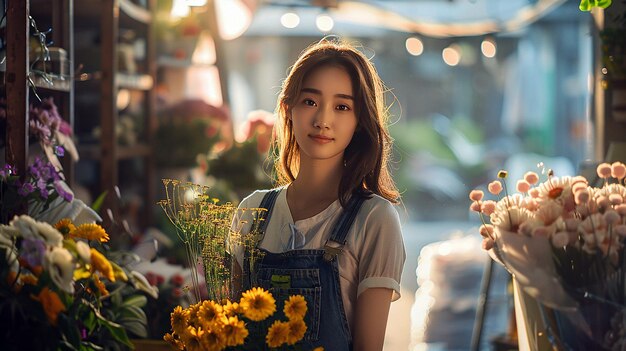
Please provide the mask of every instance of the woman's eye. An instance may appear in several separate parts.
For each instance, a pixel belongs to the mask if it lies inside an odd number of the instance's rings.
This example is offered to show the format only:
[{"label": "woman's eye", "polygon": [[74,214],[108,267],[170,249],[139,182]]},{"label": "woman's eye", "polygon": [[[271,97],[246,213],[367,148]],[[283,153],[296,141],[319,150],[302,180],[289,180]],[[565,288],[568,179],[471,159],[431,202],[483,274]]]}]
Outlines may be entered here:
[{"label": "woman's eye", "polygon": [[350,107],[346,105],[338,105],[337,108],[338,110],[343,111],[349,111],[350,109]]},{"label": "woman's eye", "polygon": [[311,106],[315,106],[316,104],[313,100],[309,99],[304,99],[303,103],[306,105]]}]

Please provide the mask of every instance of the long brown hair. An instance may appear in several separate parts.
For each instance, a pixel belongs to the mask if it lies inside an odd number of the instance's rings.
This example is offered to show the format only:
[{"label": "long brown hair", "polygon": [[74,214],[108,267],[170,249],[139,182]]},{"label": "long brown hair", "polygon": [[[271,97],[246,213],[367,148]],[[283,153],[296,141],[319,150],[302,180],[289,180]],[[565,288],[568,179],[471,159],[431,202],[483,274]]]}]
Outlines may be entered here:
[{"label": "long brown hair", "polygon": [[283,82],[276,109],[277,118],[276,131],[277,152],[275,166],[277,186],[290,184],[298,174],[300,151],[294,136],[292,123],[289,117],[299,95],[304,81],[308,75],[321,66],[332,65],[343,67],[350,76],[355,100],[355,112],[357,116],[357,128],[344,154],[345,168],[351,172],[343,172],[339,187],[339,200],[344,207],[351,195],[358,192],[367,195],[374,193],[394,203],[398,203],[399,193],[391,177],[388,164],[392,141],[387,129],[388,112],[384,99],[384,85],[375,68],[365,55],[348,43],[324,39],[306,48],[292,67],[288,76]]}]

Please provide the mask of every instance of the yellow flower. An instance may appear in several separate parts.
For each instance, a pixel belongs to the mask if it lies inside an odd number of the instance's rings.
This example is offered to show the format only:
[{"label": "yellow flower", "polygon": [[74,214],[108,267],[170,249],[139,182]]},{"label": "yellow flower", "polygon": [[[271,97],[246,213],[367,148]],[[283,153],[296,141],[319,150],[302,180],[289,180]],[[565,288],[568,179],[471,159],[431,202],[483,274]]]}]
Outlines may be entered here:
[{"label": "yellow flower", "polygon": [[208,330],[203,333],[201,340],[202,345],[205,351],[219,351],[223,350],[226,346],[224,343],[224,340],[222,334],[216,331]]},{"label": "yellow flower", "polygon": [[106,232],[100,225],[91,223],[86,223],[76,227],[74,231],[71,232],[71,236],[74,237],[81,238],[89,240],[98,240],[101,242],[105,242],[109,241],[109,236]]},{"label": "yellow flower", "polygon": [[109,280],[113,282],[115,281],[115,277],[111,263],[107,259],[103,254],[91,247],[91,261],[94,269],[98,271],[105,277]]},{"label": "yellow flower", "polygon": [[36,297],[34,295],[32,298],[37,301],[41,303],[45,313],[51,325],[56,326],[59,313],[66,310],[65,306],[60,299],[58,295],[47,287],[44,287]]},{"label": "yellow flower", "polygon": [[104,284],[99,278],[97,275],[92,275],[94,283],[100,292],[101,294],[101,296],[105,296],[109,295],[109,292]]},{"label": "yellow flower", "polygon": [[196,328],[189,326],[184,334],[181,335],[181,338],[185,346],[187,351],[203,351],[204,349],[202,339],[204,332],[201,328]]},{"label": "yellow flower", "polygon": [[224,342],[226,346],[233,346],[242,345],[245,339],[249,333],[245,326],[245,322],[241,321],[236,317],[224,317],[222,322],[223,326],[221,334],[224,338]]},{"label": "yellow flower", "polygon": [[222,306],[212,301],[206,300],[199,304],[199,307],[197,313],[197,317],[199,321],[204,327],[206,329],[211,329],[211,326],[220,321],[223,313]]},{"label": "yellow flower", "polygon": [[57,222],[54,227],[59,231],[59,232],[65,236],[72,234],[72,233],[76,228],[76,227],[69,218],[64,218]]},{"label": "yellow flower", "polygon": [[222,305],[224,315],[228,317],[234,316],[240,313],[241,313],[241,308],[239,304],[239,303],[226,300],[226,302]]},{"label": "yellow flower", "polygon": [[273,348],[278,347],[285,343],[287,341],[289,334],[289,327],[288,323],[279,321],[275,321],[270,327],[266,336],[266,342],[268,346]]},{"label": "yellow flower", "polygon": [[318,347],[313,350],[314,351],[324,351],[324,348],[322,347]]},{"label": "yellow flower", "polygon": [[173,335],[169,333],[166,333],[163,338],[163,340],[167,342],[171,345],[176,349],[182,351],[185,349],[184,345],[178,338]]},{"label": "yellow flower", "polygon": [[181,306],[177,306],[171,314],[170,318],[172,329],[174,332],[180,336],[184,333],[186,328],[188,324],[188,317],[189,319],[188,311],[183,309]]},{"label": "yellow flower", "polygon": [[276,310],[275,300],[270,293],[261,288],[255,287],[243,293],[240,301],[240,305],[243,310],[243,313],[245,317],[253,321],[261,321],[272,315]]},{"label": "yellow flower", "polygon": [[302,339],[306,333],[307,327],[303,319],[295,319],[288,322],[289,328],[289,333],[287,338],[287,342],[289,345],[293,345]]},{"label": "yellow flower", "polygon": [[291,295],[285,303],[283,310],[285,314],[290,320],[303,319],[307,311],[307,303],[303,296],[299,295]]},{"label": "yellow flower", "polygon": [[203,324],[201,324],[201,320],[199,314],[201,303],[197,303],[195,304],[190,306],[187,310],[189,315],[188,318],[188,325],[195,327],[199,327]]}]

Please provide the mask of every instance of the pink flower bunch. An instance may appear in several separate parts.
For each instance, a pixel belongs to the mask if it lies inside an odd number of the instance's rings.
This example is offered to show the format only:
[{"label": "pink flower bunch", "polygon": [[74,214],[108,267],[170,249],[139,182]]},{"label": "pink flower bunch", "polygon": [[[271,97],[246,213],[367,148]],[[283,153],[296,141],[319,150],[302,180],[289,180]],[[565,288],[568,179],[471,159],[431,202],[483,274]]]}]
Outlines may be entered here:
[{"label": "pink flower bunch", "polygon": [[549,240],[555,249],[573,248],[589,255],[601,254],[615,264],[623,247],[626,236],[626,188],[623,183],[626,176],[626,165],[620,162],[602,163],[597,168],[597,174],[604,183],[599,187],[592,186],[586,178],[581,176],[569,177],[555,177],[550,170],[545,181],[540,184],[538,175],[533,172],[526,173],[523,178],[516,182],[516,193],[508,194],[504,180],[507,172],[501,171],[498,178],[487,186],[487,191],[493,195],[500,195],[504,189],[505,193],[499,200],[486,200],[483,190],[472,190],[469,196],[472,201],[470,209],[478,213],[483,223],[479,231],[483,238],[483,248],[488,251],[500,242],[502,232],[513,233],[527,237],[543,237]]}]

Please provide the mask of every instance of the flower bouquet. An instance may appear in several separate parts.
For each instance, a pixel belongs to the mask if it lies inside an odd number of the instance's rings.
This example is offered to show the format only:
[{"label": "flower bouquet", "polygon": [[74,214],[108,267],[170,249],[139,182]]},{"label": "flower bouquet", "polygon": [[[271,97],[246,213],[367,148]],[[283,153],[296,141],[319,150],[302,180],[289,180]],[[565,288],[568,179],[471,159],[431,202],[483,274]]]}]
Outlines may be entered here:
[{"label": "flower bouquet", "polygon": [[132,347],[126,331],[131,331],[138,336],[145,336],[145,316],[141,310],[146,300],[144,296],[135,294],[136,290],[124,288],[138,279],[134,273],[128,275],[119,265],[108,259],[97,247],[109,239],[105,230],[97,224],[87,223],[77,226],[69,219],[61,220],[53,226],[47,223],[37,221],[27,215],[15,216],[8,225],[0,225],[0,317],[0,332],[3,342],[3,349],[13,350],[74,349],[87,350],[125,346]]},{"label": "flower bouquet", "polygon": [[529,172],[516,183],[517,194],[509,194],[504,180],[507,176],[507,171],[500,171],[497,179],[488,185],[488,192],[496,196],[504,193],[498,201],[484,199],[484,193],[481,189],[470,192],[471,210],[478,212],[483,223],[479,231],[483,238],[483,248],[488,251],[493,259],[504,265],[526,292],[545,307],[543,311],[554,311],[554,323],[547,323],[553,344],[566,349],[621,350],[626,344],[626,256],[624,250],[624,239],[626,235],[626,189],[624,185],[626,166],[620,162],[611,164],[603,163],[598,166],[597,173],[603,184],[595,188],[584,176],[556,177],[551,170],[546,173],[547,179],[541,183],[538,173]]}]

